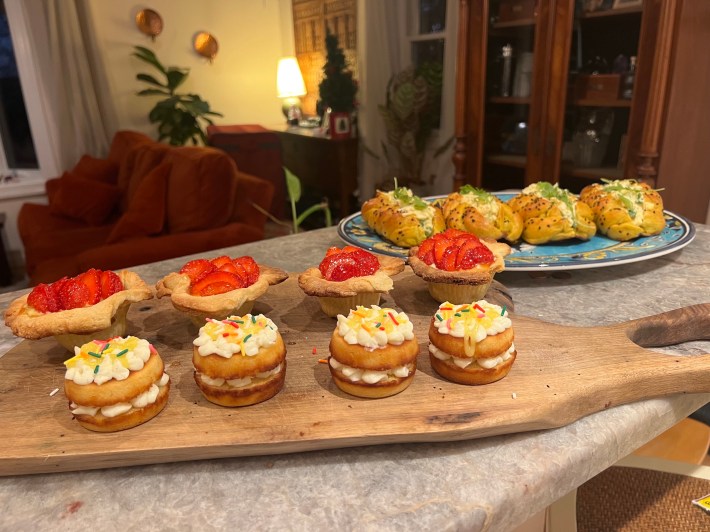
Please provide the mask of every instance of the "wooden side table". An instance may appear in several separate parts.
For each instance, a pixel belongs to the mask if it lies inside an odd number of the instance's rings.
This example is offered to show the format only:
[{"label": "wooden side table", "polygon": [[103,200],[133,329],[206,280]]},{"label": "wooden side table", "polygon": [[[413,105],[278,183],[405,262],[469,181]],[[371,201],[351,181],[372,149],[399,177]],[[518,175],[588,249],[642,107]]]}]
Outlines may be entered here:
[{"label": "wooden side table", "polygon": [[283,128],[272,128],[277,134],[281,142],[284,166],[299,178],[305,195],[316,197],[327,197],[334,215],[342,218],[359,209],[356,196],[357,180],[358,138],[336,140],[321,136],[318,129],[303,128],[283,125]]}]

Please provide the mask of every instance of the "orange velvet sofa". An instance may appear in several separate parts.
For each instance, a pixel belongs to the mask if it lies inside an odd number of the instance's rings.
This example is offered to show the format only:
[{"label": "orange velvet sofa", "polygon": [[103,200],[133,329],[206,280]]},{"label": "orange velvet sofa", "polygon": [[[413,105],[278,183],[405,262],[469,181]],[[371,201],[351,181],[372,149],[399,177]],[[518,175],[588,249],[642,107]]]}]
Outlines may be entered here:
[{"label": "orange velvet sofa", "polygon": [[274,192],[274,186],[266,180],[239,171],[234,161],[224,152],[210,147],[175,147],[157,142],[138,132],[120,131],[115,134],[106,160],[84,155],[73,169],[46,183],[48,205],[23,203],[18,216],[18,231],[24,245],[26,269],[31,284],[52,282],[64,276],[74,276],[90,268],[114,270],[263,239],[266,216],[254,204],[268,211]]}]

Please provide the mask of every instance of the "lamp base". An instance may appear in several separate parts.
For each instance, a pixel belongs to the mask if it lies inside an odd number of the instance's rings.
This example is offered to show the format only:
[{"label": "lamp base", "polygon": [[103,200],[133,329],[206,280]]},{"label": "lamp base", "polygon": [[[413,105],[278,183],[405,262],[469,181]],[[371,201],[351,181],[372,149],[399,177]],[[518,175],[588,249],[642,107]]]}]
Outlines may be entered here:
[{"label": "lamp base", "polygon": [[282,111],[287,120],[290,125],[297,125],[302,117],[301,102],[300,98],[296,97],[287,97],[283,98]]}]

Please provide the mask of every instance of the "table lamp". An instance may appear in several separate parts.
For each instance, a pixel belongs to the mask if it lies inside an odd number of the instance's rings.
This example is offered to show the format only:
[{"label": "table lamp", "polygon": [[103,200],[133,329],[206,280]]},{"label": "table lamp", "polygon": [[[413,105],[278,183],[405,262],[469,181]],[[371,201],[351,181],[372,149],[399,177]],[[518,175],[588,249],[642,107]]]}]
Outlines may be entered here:
[{"label": "table lamp", "polygon": [[281,58],[278,63],[277,78],[277,96],[283,99],[283,104],[282,109],[289,123],[297,125],[299,120],[302,117],[300,96],[307,94],[305,83],[295,56]]}]

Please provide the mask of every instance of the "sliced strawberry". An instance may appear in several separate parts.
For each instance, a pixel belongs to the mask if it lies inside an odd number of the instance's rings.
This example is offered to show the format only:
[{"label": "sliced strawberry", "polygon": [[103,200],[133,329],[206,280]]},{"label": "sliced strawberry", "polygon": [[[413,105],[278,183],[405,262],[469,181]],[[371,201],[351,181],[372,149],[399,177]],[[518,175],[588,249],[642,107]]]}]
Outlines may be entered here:
[{"label": "sliced strawberry", "polygon": [[217,271],[226,271],[232,273],[238,273],[237,267],[234,262],[230,261],[221,265],[221,266],[217,268]]},{"label": "sliced strawberry", "polygon": [[215,270],[216,268],[208,259],[196,259],[185,264],[181,269],[179,273],[187,275],[191,279],[191,284],[198,281],[207,274]]},{"label": "sliced strawberry", "polygon": [[340,248],[333,246],[331,247],[329,247],[325,254],[325,258],[326,257],[335,253],[339,253],[341,252]]},{"label": "sliced strawberry", "polygon": [[234,259],[233,262],[237,263],[245,270],[246,274],[246,279],[247,283],[246,286],[250,286],[255,283],[258,279],[260,274],[260,269],[256,261],[250,256],[243,256]]},{"label": "sliced strawberry", "polygon": [[67,310],[75,308],[85,307],[90,305],[90,294],[89,289],[86,285],[73,278],[71,279],[67,279],[62,285],[59,291],[59,299],[62,309]]},{"label": "sliced strawberry", "polygon": [[349,253],[363,249],[354,246],[348,245],[344,247],[343,247],[341,251],[344,252]]},{"label": "sliced strawberry", "polygon": [[495,258],[492,252],[484,245],[480,245],[473,248],[469,248],[465,250],[461,249],[461,256],[458,260],[458,269],[469,269],[473,268],[478,264],[490,264],[494,262]]},{"label": "sliced strawberry", "polygon": [[433,252],[434,247],[435,243],[435,239],[429,238],[422,242],[418,250],[417,255],[419,258],[423,260],[423,257],[427,255],[431,251]]},{"label": "sliced strawberry", "polygon": [[41,313],[54,312],[61,310],[59,302],[51,286],[43,283],[41,283],[35,286],[28,296],[27,302],[34,309]]},{"label": "sliced strawberry", "polygon": [[359,270],[357,260],[349,253],[340,253],[342,254],[332,255],[326,258],[321,264],[321,271],[326,279],[330,281],[334,281],[338,282],[346,280],[352,277],[358,276]]},{"label": "sliced strawberry", "polygon": [[434,253],[433,246],[427,253],[422,256],[419,256],[420,259],[428,265],[430,265],[434,264]]},{"label": "sliced strawberry", "polygon": [[[358,264],[359,270],[358,276],[365,276],[374,274],[379,268],[380,264],[376,256],[360,248],[354,248],[354,251],[349,252],[349,255],[355,259]],[[352,246],[345,246],[347,248]]]},{"label": "sliced strawberry", "polygon": [[449,239],[454,239],[458,237],[463,236],[470,234],[464,231],[452,228],[449,228],[439,235]]},{"label": "sliced strawberry", "polygon": [[232,261],[233,260],[229,257],[225,255],[218,257],[214,258],[210,261],[214,266],[217,270],[218,269],[223,265]]},{"label": "sliced strawberry", "polygon": [[452,271],[456,270],[456,262],[459,249],[458,247],[452,245],[447,248],[444,252],[440,264],[437,264],[437,267],[445,271]]},{"label": "sliced strawberry", "polygon": [[101,300],[125,289],[124,288],[123,283],[118,275],[112,271],[102,271],[100,274]]},{"label": "sliced strawberry", "polygon": [[440,238],[435,241],[434,250],[434,261],[437,267],[438,268],[442,268],[441,263],[442,263],[444,254],[447,249],[451,246],[452,242],[451,240],[444,238]]},{"label": "sliced strawberry", "polygon": [[195,284],[191,286],[190,291],[192,295],[204,296],[218,294],[244,287],[242,279],[236,274],[225,271],[215,271],[208,274]]},{"label": "sliced strawberry", "polygon": [[89,291],[89,303],[92,305],[97,303],[102,300],[101,271],[93,268],[92,268],[76,277],[77,281],[85,285]]}]

